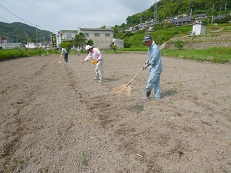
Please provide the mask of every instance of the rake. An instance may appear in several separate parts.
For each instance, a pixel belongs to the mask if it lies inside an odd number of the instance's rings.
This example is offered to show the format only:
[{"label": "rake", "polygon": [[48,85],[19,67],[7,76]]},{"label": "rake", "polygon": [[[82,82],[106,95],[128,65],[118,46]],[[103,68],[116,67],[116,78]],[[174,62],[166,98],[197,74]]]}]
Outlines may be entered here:
[{"label": "rake", "polygon": [[117,94],[125,95],[130,96],[131,96],[131,84],[132,82],[139,73],[143,70],[145,69],[143,68],[141,68],[128,83],[118,87],[112,90],[112,93]]}]

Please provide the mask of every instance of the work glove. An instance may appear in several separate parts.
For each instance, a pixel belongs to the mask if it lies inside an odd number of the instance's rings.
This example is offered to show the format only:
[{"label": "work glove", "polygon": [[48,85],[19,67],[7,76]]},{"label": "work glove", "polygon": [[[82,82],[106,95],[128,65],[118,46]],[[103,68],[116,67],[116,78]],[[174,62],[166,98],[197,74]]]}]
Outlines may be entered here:
[{"label": "work glove", "polygon": [[146,61],[143,67],[143,69],[145,69],[150,65],[149,61]]},{"label": "work glove", "polygon": [[85,62],[86,61],[82,61],[82,66]]}]

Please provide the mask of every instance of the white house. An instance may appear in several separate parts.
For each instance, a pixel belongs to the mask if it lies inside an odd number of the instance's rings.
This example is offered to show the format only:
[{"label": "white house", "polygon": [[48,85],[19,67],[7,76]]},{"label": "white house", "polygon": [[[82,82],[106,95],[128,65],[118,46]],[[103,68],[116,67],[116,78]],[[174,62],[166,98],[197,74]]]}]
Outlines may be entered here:
[{"label": "white house", "polygon": [[114,34],[112,29],[108,29],[92,28],[79,28],[78,31],[78,33],[82,32],[89,41],[89,39],[93,40],[94,44],[95,47],[99,47],[101,49],[110,49],[111,44],[112,46],[112,41]]},{"label": "white house", "polygon": [[197,23],[193,25],[193,31],[192,31],[194,35],[199,35],[206,34],[206,25],[199,23]]},{"label": "white house", "polygon": [[0,43],[0,49],[10,49],[19,48],[23,47],[23,44],[21,43],[10,43],[4,42],[6,43]]},{"label": "white house", "polygon": [[37,44],[33,42],[27,42],[29,43],[25,44],[25,47],[28,48],[41,48],[42,46],[42,44],[41,43],[37,43]]},{"label": "white house", "polygon": [[[114,35],[113,30],[108,28],[104,29],[98,28],[80,28],[80,27],[76,30],[63,30],[59,31],[60,38],[57,40],[60,40],[60,44],[63,41],[70,41],[74,40],[76,34],[82,33],[84,34],[86,39],[89,40],[93,40],[94,44],[94,46],[99,48],[102,49],[110,49],[112,44],[114,44],[113,39]],[[121,47],[121,44],[118,46]]]}]

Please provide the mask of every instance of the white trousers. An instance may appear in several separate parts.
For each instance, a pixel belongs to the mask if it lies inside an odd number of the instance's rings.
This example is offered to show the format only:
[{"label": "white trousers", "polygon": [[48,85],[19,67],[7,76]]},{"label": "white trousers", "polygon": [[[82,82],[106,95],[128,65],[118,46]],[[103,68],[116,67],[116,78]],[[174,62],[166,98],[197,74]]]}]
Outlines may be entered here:
[{"label": "white trousers", "polygon": [[96,79],[103,80],[104,70],[103,63],[104,65],[103,60],[103,59],[99,61],[96,65],[95,71],[96,75]]}]

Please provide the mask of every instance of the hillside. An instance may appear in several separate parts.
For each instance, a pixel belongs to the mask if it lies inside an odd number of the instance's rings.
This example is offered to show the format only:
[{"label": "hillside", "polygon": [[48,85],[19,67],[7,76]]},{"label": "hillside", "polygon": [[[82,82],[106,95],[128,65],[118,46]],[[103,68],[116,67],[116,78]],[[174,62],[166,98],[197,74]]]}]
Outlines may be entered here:
[{"label": "hillside", "polygon": [[[28,36],[31,42],[40,42],[45,43],[49,41],[51,36],[51,32],[45,30],[41,30],[35,27],[22,23],[18,22],[12,23],[8,23],[0,22],[0,36],[3,36],[9,42],[17,42],[26,43],[27,41],[27,40],[24,33],[26,33]],[[36,36],[37,34],[37,38]]]},{"label": "hillside", "polygon": [[[156,11],[156,19],[161,22],[162,21],[167,18],[169,18],[177,16],[184,14],[188,14],[189,16],[192,11],[192,16],[195,16],[196,14],[200,14],[204,13],[211,17],[212,15],[216,16],[222,14],[227,14],[231,12],[230,4],[227,3],[227,0],[161,0],[157,2]],[[148,9],[142,12],[126,17],[127,25],[132,25],[137,24],[141,22],[145,22],[147,20],[153,19],[154,15],[154,5]]]}]

